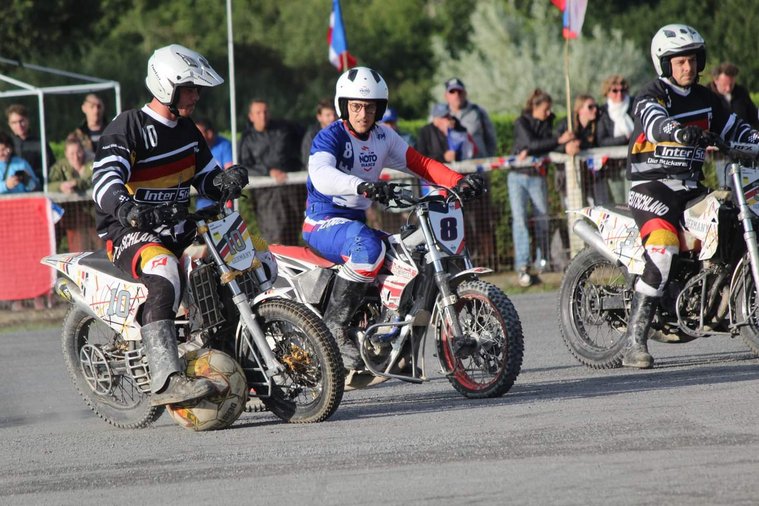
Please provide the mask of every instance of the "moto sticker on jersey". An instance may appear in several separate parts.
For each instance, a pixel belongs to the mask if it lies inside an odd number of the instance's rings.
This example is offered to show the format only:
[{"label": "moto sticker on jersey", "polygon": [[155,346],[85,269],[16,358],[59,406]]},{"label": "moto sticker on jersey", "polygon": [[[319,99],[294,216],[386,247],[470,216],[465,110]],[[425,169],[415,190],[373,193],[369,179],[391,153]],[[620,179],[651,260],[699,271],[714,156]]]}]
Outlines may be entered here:
[{"label": "moto sticker on jersey", "polygon": [[377,155],[373,152],[369,146],[362,146],[361,151],[358,156],[360,166],[365,170],[363,171],[369,171],[373,169],[378,159]]}]

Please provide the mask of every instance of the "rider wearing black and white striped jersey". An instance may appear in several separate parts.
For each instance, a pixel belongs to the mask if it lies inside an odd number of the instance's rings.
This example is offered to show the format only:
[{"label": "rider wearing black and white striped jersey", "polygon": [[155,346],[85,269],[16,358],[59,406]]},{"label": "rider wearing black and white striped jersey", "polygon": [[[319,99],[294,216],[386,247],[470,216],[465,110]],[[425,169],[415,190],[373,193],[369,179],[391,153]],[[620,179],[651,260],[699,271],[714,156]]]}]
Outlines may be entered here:
[{"label": "rider wearing black and white striped jersey", "polygon": [[145,285],[148,291],[141,315],[141,336],[151,375],[151,405],[172,404],[204,397],[215,390],[208,380],[186,378],[177,350],[177,336],[174,321],[181,297],[182,283],[178,258],[195,236],[194,225],[175,216],[170,203],[188,204],[191,184],[202,195],[218,201],[223,189],[235,188],[236,194],[248,183],[247,169],[237,166],[223,171],[212,155],[206,141],[190,117],[199,99],[201,87],[215,87],[224,82],[203,56],[185,47],[176,44],[157,49],[148,61],[146,85],[154,98],[144,107],[123,112],[107,126],[100,139],[93,170],[93,195],[96,205],[98,234],[105,240],[108,255],[115,265]]},{"label": "rider wearing black and white striped jersey", "polygon": [[674,255],[679,251],[678,222],[687,202],[706,190],[702,185],[705,148],[699,145],[703,131],[711,131],[730,141],[759,143],[759,133],[726,109],[718,96],[705,87],[698,84],[699,73],[704,70],[706,55],[704,40],[696,30],[687,25],[671,24],[658,30],[651,42],[651,55],[658,77],[639,92],[633,109],[635,124],[628,151],[627,178],[632,181],[628,203],[640,232],[645,251],[645,269],[636,284],[626,336],[628,342],[622,365],[647,369],[653,366],[653,359],[647,348],[647,335],[657,305],[667,283]]}]

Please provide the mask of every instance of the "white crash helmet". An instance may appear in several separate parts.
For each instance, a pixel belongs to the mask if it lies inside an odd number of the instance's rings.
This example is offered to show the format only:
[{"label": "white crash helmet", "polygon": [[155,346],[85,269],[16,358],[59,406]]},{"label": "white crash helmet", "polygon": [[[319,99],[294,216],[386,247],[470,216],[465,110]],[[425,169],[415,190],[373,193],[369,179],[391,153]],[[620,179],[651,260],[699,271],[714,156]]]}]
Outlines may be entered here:
[{"label": "white crash helmet", "polygon": [[153,96],[165,105],[173,105],[176,98],[176,88],[182,85],[192,85],[208,87],[221,85],[224,81],[203,56],[196,52],[178,44],[173,44],[168,46],[157,49],[149,59],[147,67],[147,76],[145,80],[146,86]]},{"label": "white crash helmet", "polygon": [[697,66],[699,74],[704,70],[706,61],[705,42],[701,35],[692,27],[682,24],[670,24],[659,29],[653,38],[651,44],[651,57],[658,76],[666,78],[671,76],[671,68],[670,59],[675,56],[695,53],[697,58]]},{"label": "white crash helmet", "polygon": [[388,101],[388,88],[386,82],[379,73],[374,70],[367,67],[355,67],[343,73],[338,80],[336,85],[335,106],[338,117],[348,120],[347,100],[351,99],[360,100],[373,100],[377,101],[377,111],[374,117],[378,120],[383,117]]}]

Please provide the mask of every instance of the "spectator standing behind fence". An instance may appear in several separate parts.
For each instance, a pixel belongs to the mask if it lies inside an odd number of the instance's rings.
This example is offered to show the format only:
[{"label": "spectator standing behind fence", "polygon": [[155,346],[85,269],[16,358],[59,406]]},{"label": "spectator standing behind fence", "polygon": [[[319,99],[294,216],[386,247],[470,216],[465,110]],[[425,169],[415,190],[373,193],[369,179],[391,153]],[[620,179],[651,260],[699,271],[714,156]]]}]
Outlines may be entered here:
[{"label": "spectator standing behind fence", "polygon": [[[290,130],[284,125],[279,125],[271,122],[267,102],[260,99],[254,99],[249,106],[248,118],[250,123],[242,135],[239,148],[240,163],[248,168],[250,176],[269,176],[274,180],[275,186],[262,188],[253,190],[259,229],[264,239],[270,243],[287,243],[288,231],[296,230],[303,216],[304,206],[302,195],[293,188],[287,187],[288,173],[299,170],[300,162],[296,153],[288,149]],[[297,239],[292,235],[292,243]]]},{"label": "spectator standing behind fence", "polygon": [[759,113],[746,88],[736,83],[736,79],[740,69],[735,65],[728,62],[723,62],[712,70],[712,80],[707,87],[714,91],[721,98],[727,109],[735,113],[737,117],[747,122],[754,128],[759,127]]},{"label": "spectator standing behind fence", "polygon": [[474,158],[476,150],[472,137],[462,125],[451,115],[447,104],[438,103],[433,106],[431,114],[431,122],[420,129],[416,149],[422,154],[440,162],[447,163]]},{"label": "spectator standing behind fence", "polygon": [[[629,86],[627,80],[622,75],[614,74],[606,78],[603,83],[601,93],[606,100],[599,108],[597,139],[599,147],[618,146],[627,145],[634,129],[633,108],[634,98],[629,93]],[[625,176],[623,166],[613,164],[605,170],[610,201],[621,205],[626,202],[630,186]]]},{"label": "spectator standing behind fence", "polygon": [[337,119],[334,105],[330,99],[322,99],[317,105],[316,112],[316,116],[317,123],[310,125],[304,134],[301,145],[301,158],[303,166],[307,168],[312,143],[314,138],[319,131],[326,127]]},{"label": "spectator standing behind fence", "polygon": [[18,156],[14,155],[13,141],[9,135],[4,132],[0,132],[0,193],[4,194],[11,193],[21,193],[35,191],[40,189],[40,183],[29,163],[24,159]]},{"label": "spectator standing behind fence", "polygon": [[380,121],[385,124],[389,126],[397,133],[401,136],[401,137],[408,145],[413,147],[415,143],[413,136],[409,133],[403,131],[399,128],[398,123],[398,114],[396,110],[392,107],[388,107],[382,117]]},{"label": "spectator standing behind fence", "polygon": [[[222,136],[218,135],[211,121],[206,118],[202,118],[195,121],[196,126],[203,136],[207,143],[213,156],[224,170],[233,165],[233,158],[231,141]],[[212,200],[198,196],[196,203],[196,209],[201,209],[214,203]]]},{"label": "spectator standing behind fence", "polygon": [[[598,107],[593,96],[586,94],[581,94],[575,97],[572,113],[572,131],[575,138],[557,149],[571,155],[577,155],[580,151],[597,147],[597,127]],[[550,255],[553,268],[559,271],[565,270],[570,260],[569,249],[569,234],[565,221],[561,220],[551,238]],[[609,194],[606,184],[605,175],[597,172],[602,167],[596,167],[596,170],[590,170],[592,165],[589,161],[586,165],[590,169],[582,175],[582,186],[587,196],[594,202],[599,204],[609,202]],[[561,196],[562,209],[567,210],[566,198],[567,194],[566,183],[566,166],[557,166],[555,170],[555,185]],[[559,124],[556,131],[559,136],[568,130],[568,120],[564,119]]]},{"label": "spectator standing behind fence", "polygon": [[468,101],[468,95],[463,82],[458,78],[454,77],[445,82],[445,99],[450,109],[451,115],[457,118],[463,127],[471,134],[477,148],[477,157],[491,157],[497,154],[497,141],[494,127],[486,111],[478,105]]},{"label": "spectator standing behind fence", "polygon": [[[44,174],[42,164],[41,140],[37,137],[31,135],[29,114],[27,109],[24,105],[18,104],[12,104],[6,110],[6,115],[11,132],[14,145],[14,153],[23,158],[30,164],[36,176],[40,183],[39,190],[41,190],[44,179]],[[48,167],[55,163],[55,158],[49,145],[46,144],[47,161]]]},{"label": "spectator standing behind fence", "polygon": [[105,105],[102,99],[96,94],[91,93],[86,95],[81,107],[85,119],[79,127],[73,132],[79,139],[84,150],[86,160],[90,161],[94,159],[97,149],[99,140],[107,124],[105,117]]},{"label": "spectator standing behind fence", "polygon": [[[594,98],[588,94],[580,94],[575,99],[573,107],[572,120],[574,139],[566,143],[563,147],[563,151],[570,155],[575,155],[584,150],[597,147],[597,127],[598,107]],[[588,175],[592,178],[593,187],[588,189],[596,204],[601,204],[610,201],[604,178],[594,172]],[[556,169],[556,182],[562,196],[562,203],[565,208],[566,188],[565,169]],[[566,119],[561,121],[557,128],[557,133],[560,135],[567,131],[568,122]]]},{"label": "spectator standing behind fence", "polygon": [[[64,149],[65,158],[56,162],[50,169],[48,189],[51,192],[72,195],[85,196],[92,187],[92,161],[87,161],[85,150],[79,138],[73,133],[66,138]],[[94,225],[95,221],[94,210],[90,202],[70,202],[65,204],[65,212],[59,225],[65,230],[68,246],[68,251],[73,252],[95,250],[102,246],[102,242],[97,235]]]},{"label": "spectator standing behind fence", "polygon": [[[515,254],[515,268],[520,286],[527,287],[537,280],[529,273],[530,261],[530,238],[527,220],[527,210],[528,200],[532,203],[533,219],[535,230],[535,267],[539,274],[547,265],[548,247],[548,210],[545,161],[537,161],[530,166],[511,169],[508,174],[508,183],[509,199],[512,215],[512,232]],[[553,133],[552,97],[540,89],[535,89],[527,100],[523,113],[516,121],[514,131],[515,136],[514,151],[518,160],[525,160],[529,156],[540,158],[570,141],[574,139],[574,134],[569,130],[558,136]]]}]

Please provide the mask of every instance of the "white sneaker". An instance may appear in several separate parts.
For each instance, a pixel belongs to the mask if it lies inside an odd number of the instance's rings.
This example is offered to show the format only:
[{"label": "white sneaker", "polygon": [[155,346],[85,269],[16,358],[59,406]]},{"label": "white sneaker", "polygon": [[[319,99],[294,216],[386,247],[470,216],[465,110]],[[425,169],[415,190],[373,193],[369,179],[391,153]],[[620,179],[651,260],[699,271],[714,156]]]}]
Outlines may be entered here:
[{"label": "white sneaker", "polygon": [[532,285],[532,279],[530,275],[527,271],[522,271],[518,273],[518,284],[522,287],[528,287]]}]

